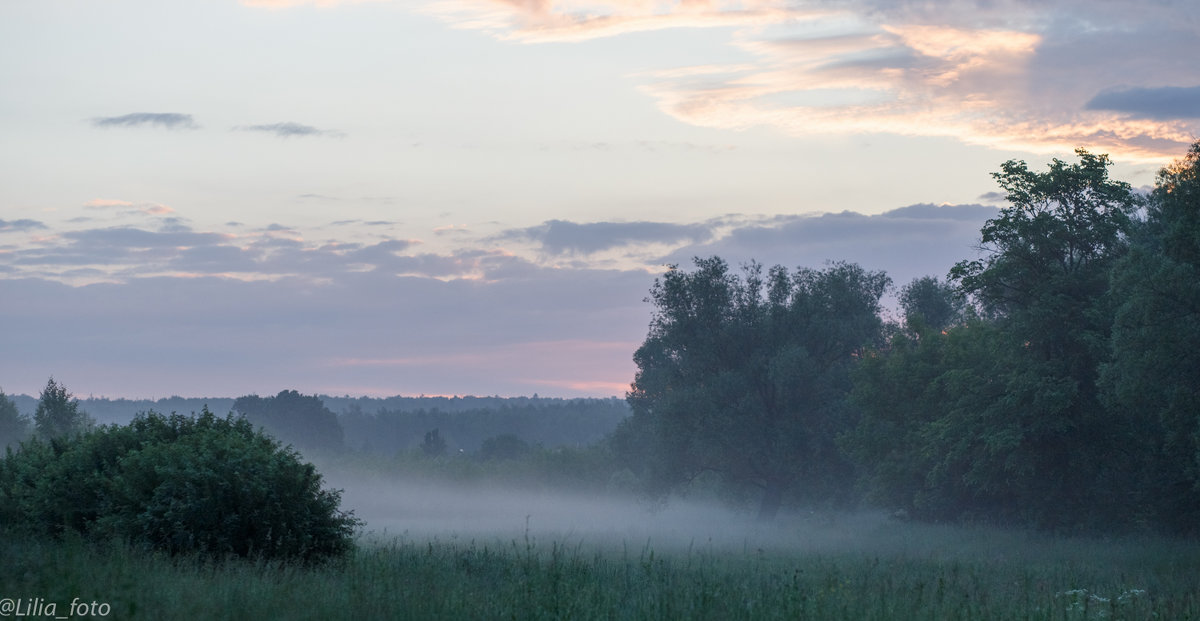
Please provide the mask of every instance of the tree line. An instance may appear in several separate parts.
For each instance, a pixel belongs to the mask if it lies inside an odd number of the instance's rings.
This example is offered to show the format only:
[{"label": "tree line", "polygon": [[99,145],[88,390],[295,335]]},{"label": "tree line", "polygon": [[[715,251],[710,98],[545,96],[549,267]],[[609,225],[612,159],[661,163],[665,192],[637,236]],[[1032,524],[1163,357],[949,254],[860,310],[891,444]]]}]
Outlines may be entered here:
[{"label": "tree line", "polygon": [[922,277],[900,288],[902,321],[884,321],[880,300],[892,284],[885,273],[837,262],[820,269],[744,266],[739,275],[718,257],[697,258],[692,272],[673,266],[656,282],[648,299],[655,308],[647,339],[634,355],[638,370],[628,398],[633,413],[613,435],[614,448],[652,494],[665,494],[698,481],[716,481],[734,495],[757,495],[761,517],[771,518],[783,503],[847,505],[864,499],[916,518],[937,521],[973,520],[1067,531],[1151,528],[1196,535],[1200,523],[1200,150],[1198,141],[1183,158],[1162,170],[1148,196],[1108,177],[1109,157],[1078,150],[1077,164],[1054,159],[1045,171],[1032,170],[1022,161],[1007,161],[994,176],[1007,195],[1007,205],[981,229],[980,257],[957,262],[945,279]]},{"label": "tree line", "polygon": [[[519,397],[419,397],[359,398],[304,395],[295,390],[284,390],[273,396],[246,395],[238,398],[190,399],[175,397],[153,401],[75,399],[62,384],[51,378],[31,408],[38,412],[32,417],[22,414],[14,401],[0,390],[0,451],[31,437],[46,439],[87,431],[100,421],[110,425],[127,422],[138,412],[195,411],[204,408],[238,414],[284,443],[305,451],[331,452],[352,451],[388,456],[419,449],[430,455],[458,453],[493,455],[495,447],[507,443],[550,448],[590,446],[603,440],[630,411],[622,399]],[[425,436],[435,436],[440,444],[425,445]]]}]

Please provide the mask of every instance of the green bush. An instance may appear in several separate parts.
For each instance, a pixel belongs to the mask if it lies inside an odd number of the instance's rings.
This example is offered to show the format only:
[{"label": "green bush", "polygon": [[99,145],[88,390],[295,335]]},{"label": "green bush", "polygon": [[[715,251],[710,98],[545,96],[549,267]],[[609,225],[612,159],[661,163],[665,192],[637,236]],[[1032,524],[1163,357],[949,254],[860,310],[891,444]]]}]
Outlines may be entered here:
[{"label": "green bush", "polygon": [[359,520],[339,509],[340,492],[320,489],[322,478],[313,465],[302,462],[296,452],[255,429],[244,418],[217,417],[205,408],[199,416],[166,415],[150,412],[138,415],[128,426],[105,426],[72,438],[29,442],[0,462],[0,517],[6,523],[36,535],[61,536],[71,531],[91,540],[118,539],[140,547],[176,554],[196,552],[208,555],[313,560],[338,555],[350,550]]}]

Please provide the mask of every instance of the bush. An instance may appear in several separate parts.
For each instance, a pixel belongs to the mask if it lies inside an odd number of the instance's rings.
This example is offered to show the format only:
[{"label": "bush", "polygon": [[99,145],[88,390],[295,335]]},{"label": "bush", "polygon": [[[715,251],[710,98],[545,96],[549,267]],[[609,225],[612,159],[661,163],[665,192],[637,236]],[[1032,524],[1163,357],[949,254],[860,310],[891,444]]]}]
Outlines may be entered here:
[{"label": "bush", "polygon": [[140,547],[176,554],[195,552],[218,557],[229,555],[309,561],[342,554],[353,546],[353,534],[360,521],[339,509],[340,492],[321,489],[321,477],[313,465],[302,462],[296,452],[255,429],[243,418],[217,417],[205,408],[199,416],[166,415],[150,412],[138,415],[128,426],[105,426],[73,438],[29,442],[0,462],[0,517],[6,523],[38,535],[60,536],[72,531],[90,540],[119,539]]}]

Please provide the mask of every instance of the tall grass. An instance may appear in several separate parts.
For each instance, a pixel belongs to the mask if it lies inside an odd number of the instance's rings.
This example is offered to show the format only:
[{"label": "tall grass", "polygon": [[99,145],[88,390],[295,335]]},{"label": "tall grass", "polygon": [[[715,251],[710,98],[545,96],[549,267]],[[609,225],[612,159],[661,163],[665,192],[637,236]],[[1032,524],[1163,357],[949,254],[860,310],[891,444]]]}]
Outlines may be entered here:
[{"label": "tall grass", "polygon": [[885,529],[825,545],[771,547],[704,542],[658,548],[652,541],[587,540],[577,537],[542,537],[529,533],[508,540],[366,536],[348,558],[318,566],[241,561],[222,562],[139,553],[122,546],[96,547],[78,541],[42,542],[0,536],[0,597],[58,602],[60,616],[73,598],[110,604],[109,619],[852,619],[1200,619],[1200,544],[1159,539],[1092,540],[1064,539],[987,529],[888,524]]}]

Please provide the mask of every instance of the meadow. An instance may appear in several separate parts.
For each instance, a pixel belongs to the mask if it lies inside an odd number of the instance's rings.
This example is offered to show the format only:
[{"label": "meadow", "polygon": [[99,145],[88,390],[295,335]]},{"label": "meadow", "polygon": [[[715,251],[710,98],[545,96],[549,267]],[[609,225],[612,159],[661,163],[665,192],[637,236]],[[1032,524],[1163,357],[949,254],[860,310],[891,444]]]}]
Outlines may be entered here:
[{"label": "meadow", "polygon": [[[233,560],[223,562],[134,551],[123,545],[97,546],[77,541],[33,541],[6,535],[0,538],[0,597],[19,605],[56,603],[58,617],[67,615],[72,602],[105,604],[109,619],[855,619],[1200,619],[1200,544],[1153,537],[1110,539],[1068,538],[984,527],[926,525],[895,521],[875,514],[810,514],[788,517],[769,527],[746,528],[743,524],[707,522],[725,533],[700,539],[650,533],[535,530],[530,517],[516,534],[365,532],[356,550],[343,559],[313,566]],[[672,520],[669,510],[652,519]]]}]

